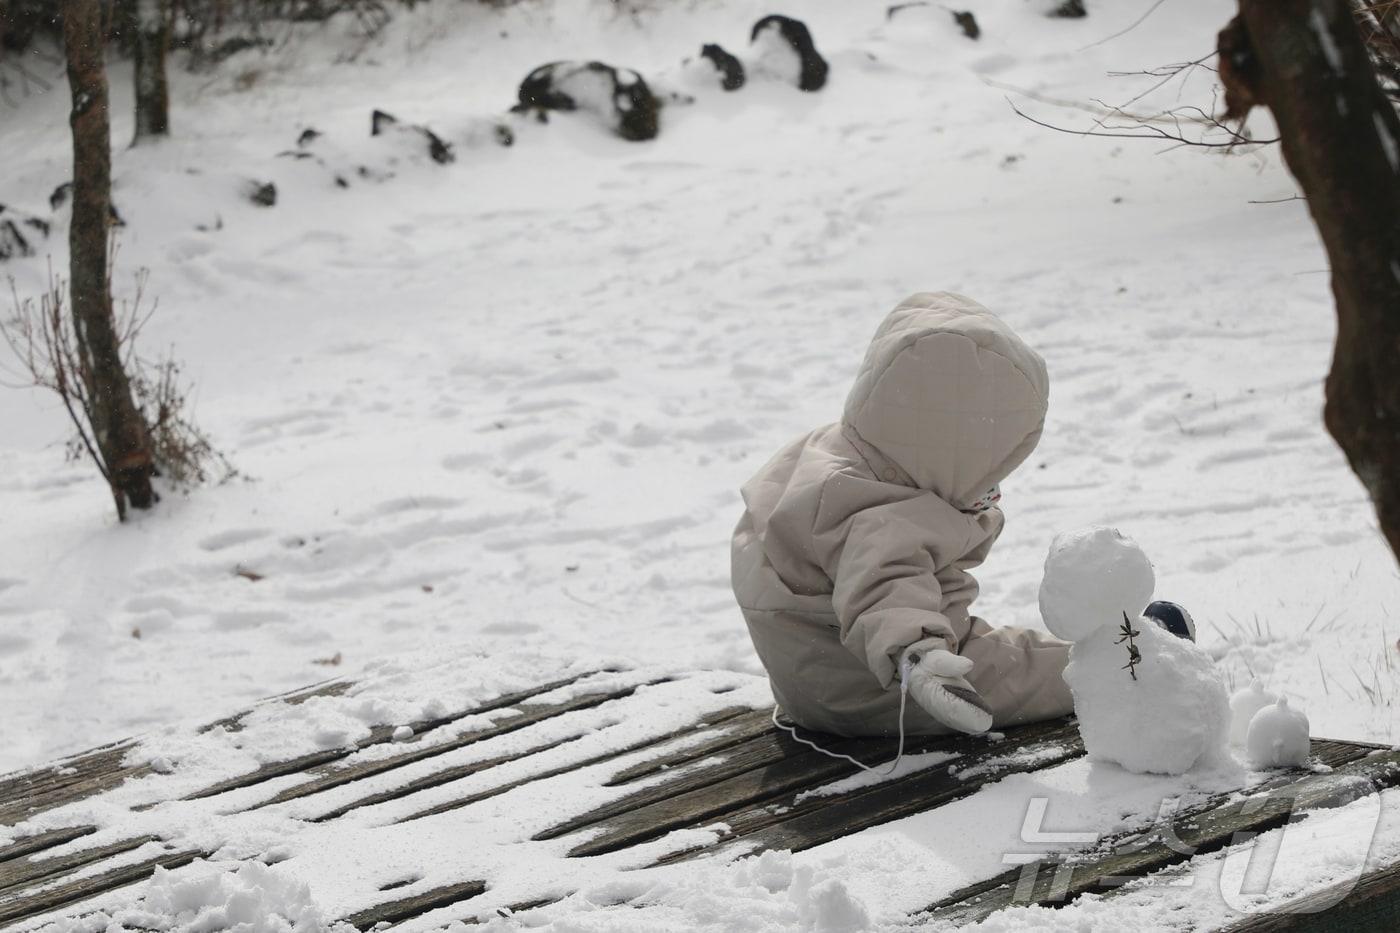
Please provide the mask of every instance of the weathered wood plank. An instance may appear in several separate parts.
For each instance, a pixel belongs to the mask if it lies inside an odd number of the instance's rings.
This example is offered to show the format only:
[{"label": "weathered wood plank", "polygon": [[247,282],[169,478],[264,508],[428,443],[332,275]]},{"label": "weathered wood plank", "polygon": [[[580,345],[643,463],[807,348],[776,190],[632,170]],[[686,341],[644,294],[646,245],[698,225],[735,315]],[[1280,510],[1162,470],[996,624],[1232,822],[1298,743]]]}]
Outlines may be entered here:
[{"label": "weathered wood plank", "polygon": [[[0,778],[0,825],[11,825],[50,809],[108,790],[130,779],[152,773],[147,765],[123,766],[123,759],[137,744],[135,739],[126,739],[61,760],[53,765],[17,772]],[[354,683],[342,680],[332,680],[258,701],[254,707],[204,726],[200,731],[205,732],[221,726],[231,731],[238,731],[249,713],[267,703],[282,702],[294,705],[316,696],[332,696],[345,693]]]},{"label": "weathered wood plank", "polygon": [[673,852],[658,861],[662,864],[693,859],[724,850],[756,854],[772,849],[800,851],[973,794],[983,786],[1009,775],[1052,767],[1083,755],[1083,748],[1075,725],[1062,719],[1023,727],[1010,732],[1007,740],[994,746],[977,737],[948,738],[944,747],[932,746],[924,750],[946,750],[960,757],[899,778],[832,795],[796,799],[807,787],[761,803],[748,805],[710,818],[711,822],[723,822],[729,828],[723,839],[706,847]]},{"label": "weathered wood plank", "polygon": [[280,792],[250,808],[255,809],[304,797],[435,756],[482,741],[522,729],[530,725],[571,712],[591,708],[632,695],[637,689],[665,681],[655,680],[623,687],[583,694],[558,703],[524,705],[516,715],[500,720],[488,727],[463,733],[445,742],[423,745],[412,742],[403,743],[399,752],[393,755],[370,760],[348,762],[343,765],[322,768],[308,772],[307,780]]},{"label": "weathered wood plank", "polygon": [[[267,764],[255,770],[220,782],[186,796],[186,800],[207,798],[344,759],[362,749],[391,741],[396,726],[380,725],[371,729],[369,736],[350,746],[319,751],[283,761]],[[496,698],[481,705],[439,717],[407,724],[414,730],[414,737],[405,747],[417,746],[424,733],[468,717],[517,706],[532,698],[573,684],[583,679],[604,672],[588,672]],[[447,750],[443,745],[432,748]]]},{"label": "weathered wood plank", "polygon": [[[763,818],[752,812],[757,804],[772,804],[776,799],[815,789],[826,783],[858,773],[855,765],[803,747],[801,753],[683,793],[638,806],[589,826],[598,833],[570,850],[569,856],[587,856],[603,854],[653,839],[675,829],[717,821],[728,822],[729,815],[741,810],[750,811],[750,823],[763,822]],[[962,755],[991,748],[1004,755],[1011,749],[1005,744],[989,746],[985,738],[956,736],[918,737],[909,741],[906,754],[940,751]],[[895,744],[887,739],[837,739],[827,736],[822,743],[827,750],[875,763],[893,758]],[[1077,746],[1065,754],[1067,758],[1079,753]],[[1021,744],[1020,730],[1016,731],[1016,745]]]},{"label": "weathered wood plank", "polygon": [[712,739],[647,760],[619,771],[605,782],[605,786],[615,786],[645,778],[657,773],[697,761],[728,749],[740,743],[772,731],[771,708],[751,712],[740,718],[725,724]]},{"label": "weathered wood plank", "polygon": [[[522,785],[588,767],[660,744],[669,743],[691,732],[702,731],[749,713],[749,707],[732,707],[707,714],[698,722],[679,732],[640,740],[626,747],[563,763],[557,767],[538,772],[474,793],[468,797],[439,804],[395,821],[402,822],[463,807]],[[310,818],[314,822],[327,821],[359,808],[395,800],[485,771],[500,765],[520,761],[532,755],[558,748],[591,734],[594,728],[581,726],[576,734],[543,742],[518,752],[441,769],[393,788],[367,795]]]},{"label": "weathered wood plank", "polygon": [[0,864],[15,859],[55,847],[96,832],[98,827],[90,825],[81,825],[42,832],[20,837],[10,844],[0,848]]},{"label": "weathered wood plank", "polygon": [[527,776],[517,780],[482,789],[462,797],[414,812],[395,821],[403,823],[462,808],[505,793],[523,785],[601,763],[611,759],[640,751],[651,745],[670,743],[676,736],[669,735],[660,739],[653,740],[583,761]]},{"label": "weathered wood plank", "polygon": [[135,743],[126,742],[89,752],[53,766],[15,775],[0,783],[0,825],[13,825],[40,813],[117,786],[129,778],[151,773],[148,766],[125,767],[121,763]]},{"label": "weathered wood plank", "polygon": [[[1400,751],[1371,752],[1326,774],[1307,774],[1284,786],[1204,810],[1199,809],[1174,817],[1171,828],[1176,837],[1193,854],[1206,854],[1227,845],[1237,832],[1261,833],[1285,824],[1295,810],[1341,805],[1383,787],[1400,784]],[[1055,861],[1046,860],[1023,867],[1015,882],[1002,884],[981,894],[928,912],[926,918],[956,925],[976,923],[1005,906],[1032,904],[1052,905],[1065,903],[1087,892],[1115,890],[1127,878],[1141,876],[1191,857],[1161,839],[1160,826],[1136,835],[1141,847],[1126,846],[1102,855]]]},{"label": "weathered wood plank", "polygon": [[107,845],[90,847],[60,856],[50,857],[29,856],[0,864],[0,895],[13,894],[19,889],[29,887],[58,875],[62,875],[115,855],[128,852],[148,843],[158,841],[156,836],[145,835],[118,841]]},{"label": "weathered wood plank", "polygon": [[221,727],[230,732],[237,732],[242,730],[248,715],[265,705],[278,702],[290,705],[298,705],[316,697],[334,697],[343,695],[355,685],[354,681],[343,679],[331,679],[257,701],[251,708],[209,723],[199,728],[199,733],[205,733]]},{"label": "weathered wood plank", "polygon": [[543,830],[533,837],[534,842],[553,839],[643,806],[704,787],[757,768],[761,768],[792,757],[807,754],[810,750],[791,739],[788,735],[770,729],[752,739],[736,744],[711,757],[718,760],[677,769],[663,780],[632,792],[612,802]]},{"label": "weathered wood plank", "polygon": [[[940,911],[1001,887],[1013,888],[1021,881],[1023,868],[1016,868],[954,891],[946,897],[924,909],[923,913]],[[1333,768],[1361,759],[1374,750],[1386,747],[1362,743],[1353,743],[1315,738],[1312,743],[1313,757],[1322,765]],[[1142,832],[1127,832],[1110,837],[1088,852],[1075,853],[1076,857],[1086,858],[1106,853],[1142,836]],[[1290,785],[1307,772],[1289,771],[1269,779],[1252,788],[1252,792],[1261,793]],[[1180,819],[1189,819],[1194,814],[1220,806],[1236,796],[1238,792],[1229,792],[1213,796],[1199,805],[1175,815]],[[1116,887],[1106,893],[1110,897],[1122,888]],[[1060,859],[1050,858],[1046,861],[1057,866]]]},{"label": "weathered wood plank", "polygon": [[487,890],[486,883],[479,881],[469,881],[436,888],[416,895],[388,901],[360,911],[346,918],[345,921],[358,930],[366,931],[381,923],[398,923],[443,907],[458,903],[480,895]]},{"label": "weathered wood plank", "polygon": [[12,894],[0,894],[0,924],[10,923],[78,904],[88,899],[145,879],[151,876],[157,867],[172,869],[188,864],[201,857],[207,857],[207,853],[195,850],[178,850],[165,853],[147,860],[122,866],[97,875],[28,889]]},{"label": "weathered wood plank", "polygon": [[1340,930],[1357,931],[1392,931],[1400,929],[1400,864],[1366,872],[1357,882],[1341,882],[1289,903],[1287,913],[1262,913],[1251,916],[1226,928],[1222,933],[1335,933]]}]

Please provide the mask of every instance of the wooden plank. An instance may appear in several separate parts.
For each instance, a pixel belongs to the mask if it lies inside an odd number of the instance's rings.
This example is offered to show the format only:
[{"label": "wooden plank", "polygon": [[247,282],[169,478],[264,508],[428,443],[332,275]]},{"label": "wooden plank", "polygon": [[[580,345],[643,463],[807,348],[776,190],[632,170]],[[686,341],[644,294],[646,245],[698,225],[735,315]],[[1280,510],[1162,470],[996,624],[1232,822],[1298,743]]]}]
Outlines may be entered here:
[{"label": "wooden plank", "polygon": [[[673,734],[661,738],[638,743],[634,746],[556,768],[526,776],[519,779],[479,790],[468,795],[414,812],[395,821],[400,824],[461,808],[505,793],[523,785],[601,763],[611,759],[634,753],[652,745],[669,743],[676,738]],[[736,718],[743,719],[747,714]]]},{"label": "wooden plank", "polygon": [[558,703],[524,705],[517,715],[501,720],[488,727],[463,733],[447,741],[426,745],[409,742],[399,746],[402,750],[393,755],[375,759],[349,762],[340,766],[323,768],[309,773],[306,781],[284,790],[250,808],[255,809],[304,797],[374,775],[521,729],[541,721],[575,711],[591,708],[632,695],[639,688],[665,682],[660,679],[625,687],[583,694]]},{"label": "wooden plank", "polygon": [[945,748],[961,757],[908,775],[842,793],[796,800],[802,791],[716,815],[711,822],[723,822],[729,828],[723,839],[706,847],[675,851],[659,860],[661,864],[689,860],[726,850],[755,854],[772,849],[800,851],[885,823],[919,813],[975,793],[984,785],[1013,773],[1023,773],[1052,767],[1084,754],[1076,725],[1061,719],[1008,731],[1006,740],[993,746],[976,737],[950,739]]},{"label": "wooden plank", "polygon": [[[521,751],[441,769],[396,787],[367,795],[310,818],[311,822],[321,822],[336,818],[361,807],[387,802],[471,776],[503,764],[518,762],[534,754],[555,749],[581,739],[594,732],[594,727],[581,725],[578,732],[567,737],[545,741]],[[566,762],[554,768],[531,774],[472,795],[473,799],[466,798],[443,803],[395,821],[400,823],[424,816],[460,808],[525,784],[588,767],[656,745],[670,742],[687,733],[704,730],[749,712],[749,707],[732,707],[708,714],[682,732],[644,739],[624,748],[612,750],[587,758]]]},{"label": "wooden plank", "polygon": [[1137,877],[1225,846],[1240,832],[1261,833],[1285,824],[1295,810],[1341,805],[1380,788],[1400,784],[1400,751],[1375,752],[1368,749],[1364,756],[1325,774],[1308,774],[1266,792],[1206,809],[1198,809],[1173,817],[1172,831],[1191,853],[1183,853],[1160,839],[1158,827],[1133,836],[1143,845],[1100,855],[1063,860],[1046,860],[1023,867],[1014,883],[1004,883],[970,898],[931,909],[922,918],[957,925],[976,923],[1006,906],[1036,904],[1049,906],[1063,904],[1085,893],[1115,890],[1126,878]]},{"label": "wooden plank", "polygon": [[[1023,869],[1019,867],[957,890],[926,908],[924,912],[939,911],[1001,887],[1013,888],[1021,881]],[[1373,750],[1386,747],[1315,738],[1312,743],[1313,757],[1322,765],[1333,768],[1361,759]],[[1188,819],[1193,815],[1222,805],[1238,795],[1238,790],[1212,796],[1199,805],[1176,814],[1177,819]],[[1127,832],[1103,840],[1093,851],[1074,853],[1078,857],[1087,857],[1095,851],[1103,854],[1141,836],[1142,832]],[[1256,794],[1290,785],[1306,772],[1290,771],[1260,783],[1250,790]],[[1105,894],[1111,896],[1122,888],[1116,887]],[[1051,865],[1058,865],[1059,859],[1049,858]]]},{"label": "wooden plank", "polygon": [[158,841],[156,836],[147,835],[126,839],[106,845],[86,848],[60,856],[43,858],[32,856],[0,863],[0,895],[13,894],[19,889],[29,887],[55,876],[62,875],[115,855],[128,852],[148,843]]},{"label": "wooden plank", "polygon": [[1340,930],[1355,930],[1392,931],[1400,929],[1400,863],[1368,872],[1355,882],[1340,882],[1315,893],[1289,902],[1287,913],[1276,912],[1255,914],[1226,928],[1222,933],[1335,933]]},{"label": "wooden plank", "polygon": [[63,844],[96,832],[98,827],[90,825],[78,825],[19,837],[15,842],[0,848],[0,864],[24,856]]},{"label": "wooden plank", "polygon": [[248,715],[265,705],[278,702],[290,705],[299,705],[315,697],[335,697],[343,695],[355,685],[354,681],[342,679],[331,679],[284,693],[258,700],[253,707],[235,714],[209,723],[199,728],[199,733],[206,733],[222,727],[229,732],[237,732],[242,730]]},{"label": "wooden plank", "polygon": [[468,881],[460,883],[439,887],[423,893],[389,901],[365,909],[345,918],[345,922],[360,931],[370,930],[378,923],[398,923],[444,907],[458,903],[480,895],[487,890],[486,883],[479,881]]},{"label": "wooden plank", "polygon": [[771,717],[771,707],[749,713],[738,719],[729,722],[717,731],[713,738],[637,764],[620,770],[605,782],[605,786],[616,786],[631,782],[705,758],[772,730]]},{"label": "wooden plank", "polygon": [[25,890],[12,894],[0,895],[0,925],[30,918],[77,904],[88,899],[149,878],[157,867],[172,869],[186,865],[201,857],[207,857],[207,853],[195,850],[177,850],[140,862],[122,866],[97,875]]},{"label": "wooden plank", "polygon": [[535,842],[556,838],[646,805],[711,785],[739,774],[807,753],[809,749],[794,741],[786,734],[770,729],[756,737],[737,744],[715,755],[716,761],[679,769],[662,781],[642,788],[612,802],[543,830],[532,837]]},{"label": "wooden plank", "polygon": [[122,743],[89,752],[53,766],[15,775],[0,783],[0,825],[12,825],[45,811],[117,786],[129,778],[150,773],[149,766],[124,767],[121,762],[135,743]]},{"label": "wooden plank", "polygon": [[[659,837],[672,830],[726,819],[737,810],[752,810],[755,805],[773,802],[775,798],[790,796],[859,772],[855,765],[802,746],[802,752],[684,793],[645,804],[585,827],[599,832],[569,851],[569,856],[588,856],[604,854]],[[1004,756],[1011,749],[1007,743],[989,746],[985,737],[941,736],[910,739],[905,754],[939,751],[962,755],[989,748]],[[893,760],[897,744],[889,739],[838,739],[826,736],[823,748],[873,763]],[[1080,753],[1077,745],[1066,757]]]},{"label": "wooden plank", "polygon": [[[232,790],[248,787],[278,777],[284,776],[343,759],[367,747],[391,741],[397,726],[381,725],[372,728],[369,736],[349,746],[319,751],[283,761],[267,764],[253,771],[222,781],[181,798],[187,800],[208,798]],[[496,698],[479,706],[455,712],[444,716],[407,724],[414,730],[414,738],[405,747],[417,746],[424,733],[468,717],[517,706],[532,698],[573,684],[583,679],[603,672],[588,672]],[[432,748],[444,750],[449,743]]]},{"label": "wooden plank", "polygon": [[[137,744],[136,739],[126,739],[64,759],[52,765],[18,772],[0,778],[0,825],[12,825],[46,811],[118,786],[128,779],[152,773],[147,765],[124,766],[123,759]],[[299,704],[314,696],[332,696],[342,694],[354,685],[351,681],[338,680],[325,682],[260,701],[254,709],[271,702]],[[244,719],[254,710],[246,710],[204,726],[200,731],[205,732],[221,726],[230,731],[241,730]]]}]

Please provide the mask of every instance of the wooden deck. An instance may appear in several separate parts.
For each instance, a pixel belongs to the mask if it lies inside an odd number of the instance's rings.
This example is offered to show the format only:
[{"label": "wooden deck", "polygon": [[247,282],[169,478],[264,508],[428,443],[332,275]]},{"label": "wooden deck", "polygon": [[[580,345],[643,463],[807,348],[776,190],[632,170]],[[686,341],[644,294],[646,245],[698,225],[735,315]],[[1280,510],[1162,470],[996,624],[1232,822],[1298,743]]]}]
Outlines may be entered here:
[{"label": "wooden deck", "polygon": [[[798,851],[963,798],[1011,773],[1049,768],[1083,755],[1076,726],[1065,720],[1014,729],[1000,742],[968,737],[914,740],[909,753],[940,751],[957,754],[956,767],[930,767],[895,779],[813,797],[810,792],[857,773],[853,765],[814,752],[773,729],[766,709],[720,705],[681,731],[652,736],[600,754],[588,752],[567,727],[594,710],[615,709],[622,713],[637,690],[666,683],[665,677],[620,685],[604,676],[583,674],[412,724],[413,739],[396,743],[387,725],[357,743],[275,762],[182,795],[183,801],[225,800],[215,812],[229,819],[265,808],[294,805],[297,820],[328,825],[366,808],[395,804],[394,825],[464,818],[490,798],[587,769],[608,793],[606,802],[533,831],[525,841],[558,840],[575,859],[625,852],[668,837],[676,841],[630,860],[629,867],[782,849]],[[14,839],[0,848],[0,928],[28,929],[43,920],[88,914],[156,872],[211,857],[215,852],[135,830],[130,835],[71,820],[35,832],[29,821],[153,773],[150,766],[123,764],[134,743],[106,746],[47,767],[0,778],[0,840]],[[1281,826],[1296,809],[1334,805],[1400,781],[1400,752],[1365,744],[1315,739],[1313,755],[1332,770],[1281,772],[1242,800],[1226,794],[1174,817],[1175,834],[1196,856],[1220,849],[1242,834]],[[1012,904],[1063,905],[1088,892],[1112,895],[1125,881],[1189,859],[1176,847],[1145,836],[1105,840],[1091,851],[1017,867],[930,904],[916,918],[937,926],[970,924]],[[475,877],[427,885],[412,877],[364,893],[363,903],[340,917],[362,931],[439,911],[443,921],[481,919],[488,883]],[[1350,897],[1321,914],[1251,918],[1242,930],[1322,929],[1350,917],[1397,917],[1399,875],[1394,869],[1371,873]],[[452,753],[545,723],[561,727],[534,746],[454,764]],[[831,749],[875,764],[892,758],[893,742],[816,737]],[[332,682],[275,700],[292,705],[349,691],[351,683]],[[493,717],[485,727],[458,728],[453,725],[488,712]],[[244,717],[236,716],[208,726],[236,733]],[[509,904],[516,911],[540,906],[537,901]],[[669,834],[717,826],[718,832]],[[545,696],[570,687],[563,701]]]}]

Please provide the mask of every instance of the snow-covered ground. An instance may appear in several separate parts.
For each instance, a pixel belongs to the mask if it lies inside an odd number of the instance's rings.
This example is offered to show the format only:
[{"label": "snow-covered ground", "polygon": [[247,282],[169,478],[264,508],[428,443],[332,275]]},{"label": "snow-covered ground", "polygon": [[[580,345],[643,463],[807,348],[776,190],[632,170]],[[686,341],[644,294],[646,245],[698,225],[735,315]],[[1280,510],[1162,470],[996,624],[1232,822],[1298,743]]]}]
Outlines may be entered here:
[{"label": "snow-covered ground", "polygon": [[[1238,686],[1256,675],[1306,709],[1317,735],[1400,742],[1396,711],[1400,581],[1365,497],[1319,420],[1334,323],[1325,260],[1303,204],[1295,193],[1276,146],[1235,153],[1055,133],[1016,116],[1008,100],[1052,123],[1087,128],[1092,116],[1054,103],[1127,102],[1160,79],[1110,76],[1203,57],[1234,9],[1229,0],[1172,0],[1124,35],[1149,2],[1091,3],[1087,20],[1047,19],[1036,2],[974,4],[983,37],[969,41],[937,5],[885,19],[883,5],[825,0],[791,4],[833,66],[829,86],[813,95],[761,79],[735,94],[699,89],[695,106],[665,108],[658,140],[628,144],[581,117],[517,124],[514,147],[495,147],[479,121],[502,113],[528,70],[551,59],[595,57],[685,84],[678,63],[710,40],[742,52],[750,25],[773,7],[749,0],[665,4],[634,18],[599,0],[536,0],[502,10],[456,1],[420,5],[367,45],[345,23],[263,54],[242,53],[211,73],[173,75],[173,139],[132,151],[129,67],[113,63],[116,202],[122,216],[118,293],[146,266],[160,308],[144,334],[152,353],[171,346],[198,387],[196,416],[244,475],[117,525],[108,495],[88,465],[64,463],[65,420],[51,397],[7,390],[0,405],[0,772],[184,718],[209,719],[262,697],[412,650],[628,656],[640,664],[760,672],[728,588],[728,545],[741,483],[788,438],[835,418],[870,334],[888,309],[914,290],[959,290],[998,311],[1049,361],[1052,413],[1040,449],[1004,486],[1008,530],[982,573],[978,611],[994,623],[1036,624],[1041,564],[1054,533],[1093,522],[1119,525],[1154,558],[1159,594],[1193,610],[1201,642]],[[68,177],[67,86],[53,68],[53,89],[0,109],[0,203],[47,216],[47,193]],[[400,137],[368,137],[371,108],[427,124],[459,149],[450,166],[412,155]],[[310,126],[332,165],[370,164],[393,176],[337,188],[324,168],[279,156]],[[1211,100],[1213,74],[1199,70],[1131,105],[1140,112]],[[44,255],[1,265],[23,297],[43,287]],[[277,183],[276,207],[255,207],[241,197],[247,178]],[[66,265],[66,213],[43,248]]]}]

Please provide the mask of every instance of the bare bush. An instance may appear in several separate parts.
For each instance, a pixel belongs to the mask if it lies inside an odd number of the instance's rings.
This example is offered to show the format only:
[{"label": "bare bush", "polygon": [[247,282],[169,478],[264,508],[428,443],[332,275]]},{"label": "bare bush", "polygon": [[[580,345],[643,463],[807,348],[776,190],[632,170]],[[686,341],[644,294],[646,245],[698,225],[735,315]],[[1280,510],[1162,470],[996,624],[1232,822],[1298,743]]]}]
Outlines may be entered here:
[{"label": "bare bush", "polygon": [[[144,308],[143,297],[147,276],[138,272],[135,297],[115,315],[118,346],[124,368],[130,373],[132,392],[147,431],[158,475],[174,489],[183,491],[208,481],[223,482],[237,475],[235,469],[191,418],[190,387],[182,382],[180,368],[172,353],[153,361],[138,355],[136,340],[156,309],[154,303]],[[11,277],[12,317],[0,321],[0,337],[12,352],[16,363],[7,369],[6,388],[41,388],[58,395],[75,433],[67,448],[71,460],[89,458],[111,487],[114,480],[111,467],[105,461],[94,438],[93,402],[89,394],[90,377],[67,306],[67,282],[50,270],[48,288],[37,299],[20,297]]]}]

